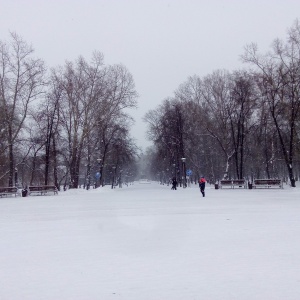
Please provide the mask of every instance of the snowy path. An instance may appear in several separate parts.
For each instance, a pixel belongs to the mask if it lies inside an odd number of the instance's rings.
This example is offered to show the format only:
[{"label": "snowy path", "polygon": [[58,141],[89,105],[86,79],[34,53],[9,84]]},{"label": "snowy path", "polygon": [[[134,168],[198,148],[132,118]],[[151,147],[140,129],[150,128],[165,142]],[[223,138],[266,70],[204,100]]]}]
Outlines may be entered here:
[{"label": "snowy path", "polygon": [[219,300],[253,300],[285,300],[300,299],[300,189],[268,190],[215,190],[207,186],[207,197],[202,198],[197,187],[171,191],[169,187],[153,183],[145,185],[140,184],[113,190],[108,187],[87,191],[82,190],[62,192],[57,196],[39,196],[24,198],[0,198],[0,300],[92,300],[97,299],[160,300],[185,300],[190,299]]}]

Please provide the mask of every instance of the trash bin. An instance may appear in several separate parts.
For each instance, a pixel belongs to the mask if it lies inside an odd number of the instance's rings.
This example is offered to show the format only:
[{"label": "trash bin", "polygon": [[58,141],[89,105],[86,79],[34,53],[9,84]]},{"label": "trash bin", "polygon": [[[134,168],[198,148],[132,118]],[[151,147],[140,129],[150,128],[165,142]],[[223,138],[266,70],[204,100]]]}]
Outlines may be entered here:
[{"label": "trash bin", "polygon": [[248,182],[248,189],[252,189],[253,186],[252,183]]},{"label": "trash bin", "polygon": [[215,189],[219,189],[219,187],[218,183],[215,183]]},{"label": "trash bin", "polygon": [[26,197],[28,192],[27,189],[23,189],[22,192],[22,197]]}]

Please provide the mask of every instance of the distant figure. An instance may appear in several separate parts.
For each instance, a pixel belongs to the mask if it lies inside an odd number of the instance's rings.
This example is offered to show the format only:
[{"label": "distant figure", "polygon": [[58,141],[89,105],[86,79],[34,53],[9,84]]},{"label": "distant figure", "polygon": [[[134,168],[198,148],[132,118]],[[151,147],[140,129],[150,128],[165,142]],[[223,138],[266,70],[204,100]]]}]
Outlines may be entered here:
[{"label": "distant figure", "polygon": [[24,189],[22,189],[21,194],[22,192],[22,197],[27,197],[28,191],[28,189],[26,185]]},{"label": "distant figure", "polygon": [[173,177],[172,182],[172,188],[170,189],[174,190],[177,190],[177,181],[175,177]]},{"label": "distant figure", "polygon": [[205,185],[206,181],[204,177],[205,176],[201,176],[200,180],[199,178],[199,185],[201,194],[202,192],[203,197],[205,197]]}]

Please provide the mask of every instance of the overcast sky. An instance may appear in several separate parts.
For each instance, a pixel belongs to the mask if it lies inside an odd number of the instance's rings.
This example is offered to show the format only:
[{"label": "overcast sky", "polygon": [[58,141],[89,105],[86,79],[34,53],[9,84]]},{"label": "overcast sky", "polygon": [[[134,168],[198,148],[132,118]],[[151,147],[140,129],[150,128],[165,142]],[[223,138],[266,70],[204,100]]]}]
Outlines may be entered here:
[{"label": "overcast sky", "polygon": [[245,45],[255,41],[263,52],[267,51],[275,38],[285,38],[287,30],[300,15],[300,0],[189,0],[76,0],[0,0],[0,40],[8,40],[9,31],[14,31],[34,47],[36,56],[43,59],[49,68],[64,64],[65,60],[75,60],[80,54],[88,60],[94,50],[100,50],[104,55],[105,64],[116,64],[121,63],[126,66],[133,76],[139,96],[137,109],[131,113],[137,121],[131,132],[140,147],[144,148],[150,144],[145,137],[146,125],[141,119],[150,109],[154,109],[166,98],[172,96],[175,90],[192,75],[206,76],[217,69],[226,69],[230,71],[245,67],[239,59]]}]

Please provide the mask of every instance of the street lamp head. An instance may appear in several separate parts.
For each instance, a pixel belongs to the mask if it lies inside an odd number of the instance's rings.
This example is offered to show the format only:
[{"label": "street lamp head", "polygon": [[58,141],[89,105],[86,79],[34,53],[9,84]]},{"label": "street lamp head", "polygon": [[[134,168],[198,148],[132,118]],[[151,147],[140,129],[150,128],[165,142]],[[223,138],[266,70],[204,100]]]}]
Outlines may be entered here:
[{"label": "street lamp head", "polygon": [[97,158],[97,162],[100,163],[102,159],[101,158]]},{"label": "street lamp head", "polygon": [[182,162],[185,162],[186,160],[186,158],[181,158]]}]

